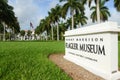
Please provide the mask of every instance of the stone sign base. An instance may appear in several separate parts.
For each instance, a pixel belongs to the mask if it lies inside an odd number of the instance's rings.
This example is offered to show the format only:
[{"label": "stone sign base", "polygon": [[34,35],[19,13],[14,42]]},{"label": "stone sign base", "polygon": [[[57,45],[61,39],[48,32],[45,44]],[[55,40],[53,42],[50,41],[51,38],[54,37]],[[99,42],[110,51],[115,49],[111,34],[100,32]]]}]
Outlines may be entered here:
[{"label": "stone sign base", "polygon": [[115,72],[117,73],[111,74],[106,74],[101,72],[101,71],[93,69],[92,67],[85,65],[83,64],[85,63],[82,63],[79,61],[73,58],[66,56],[64,56],[64,58],[82,67],[86,69],[92,73],[101,77],[105,79],[106,80],[120,80],[120,71]]},{"label": "stone sign base", "polygon": [[93,73],[99,76],[100,76],[105,79],[110,80],[115,80],[120,79],[120,72],[118,70],[118,32],[120,32],[120,28],[119,30],[117,23],[113,22],[107,22],[99,24],[98,24],[86,27],[81,28],[68,31],[65,32],[65,54],[64,58],[81,66]]}]

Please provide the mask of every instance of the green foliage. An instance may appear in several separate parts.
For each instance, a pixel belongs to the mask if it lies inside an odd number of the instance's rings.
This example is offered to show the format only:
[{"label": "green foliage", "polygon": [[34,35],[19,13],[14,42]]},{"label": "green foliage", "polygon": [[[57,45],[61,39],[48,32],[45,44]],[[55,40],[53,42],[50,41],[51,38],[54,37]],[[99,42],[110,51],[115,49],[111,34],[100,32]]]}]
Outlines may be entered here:
[{"label": "green foliage", "polygon": [[13,10],[13,7],[11,6],[7,3],[9,1],[7,0],[0,0],[0,24],[4,22],[9,28],[13,29],[14,27],[15,33],[18,33],[20,31],[20,27],[18,21],[16,16],[15,18],[15,14]]},{"label": "green foliage", "polygon": [[25,31],[23,30],[21,30],[20,33],[21,36],[24,36],[25,35]]},{"label": "green foliage", "polygon": [[[100,0],[99,4],[100,10],[100,19],[101,21],[105,21],[109,19],[107,18],[111,16],[111,15],[108,8],[105,6],[106,1],[102,0],[104,1]],[[96,7],[98,6],[93,6],[89,9],[93,11],[92,12],[91,16],[92,22],[98,21],[97,20],[97,11],[96,13],[97,9]]]},{"label": "green foliage", "polygon": [[0,33],[4,33],[3,32],[4,29],[2,24],[0,22]]},{"label": "green foliage", "polygon": [[51,61],[48,58],[48,56],[52,53],[57,53],[64,52],[64,42],[0,42],[0,80],[72,80],[66,74]]},{"label": "green foliage", "polygon": [[28,30],[27,35],[30,36],[31,36],[32,32],[31,30]]},{"label": "green foliage", "polygon": [[120,0],[114,0],[114,5],[117,11],[120,11]]}]

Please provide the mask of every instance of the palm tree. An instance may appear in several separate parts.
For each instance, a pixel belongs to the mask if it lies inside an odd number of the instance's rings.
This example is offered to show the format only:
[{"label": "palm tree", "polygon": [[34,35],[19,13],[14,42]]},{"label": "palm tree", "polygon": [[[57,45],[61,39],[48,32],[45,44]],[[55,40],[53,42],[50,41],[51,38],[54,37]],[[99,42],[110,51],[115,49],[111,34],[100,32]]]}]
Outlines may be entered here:
[{"label": "palm tree", "polygon": [[48,36],[50,32],[50,24],[48,20],[49,18],[47,16],[46,18],[41,20],[39,27],[40,27],[40,31],[44,32],[45,30],[46,32],[46,40],[48,40]]},{"label": "palm tree", "polygon": [[57,26],[57,39],[59,42],[59,21],[61,14],[61,6],[60,5],[56,5],[55,10],[56,13],[54,17],[55,17],[55,21]]},{"label": "palm tree", "polygon": [[114,0],[114,6],[116,7],[117,11],[120,11],[120,0]]},{"label": "palm tree", "polygon": [[63,2],[67,1],[66,2],[63,6],[62,11],[62,16],[64,19],[67,14],[68,10],[70,10],[70,14],[72,18],[71,17],[72,25],[72,30],[74,27],[74,16],[75,12],[79,12],[83,13],[84,9],[84,7],[80,2],[80,0],[60,0],[60,2],[65,1]]},{"label": "palm tree", "polygon": [[63,37],[65,31],[69,28],[67,26],[65,22],[64,24],[62,20],[59,25],[60,38],[62,41],[64,39],[64,35]]},{"label": "palm tree", "polygon": [[50,12],[48,12],[49,16],[47,17],[49,17],[48,22],[51,22],[49,24],[51,25],[52,37],[52,41],[53,39],[53,26],[56,25],[57,27],[57,39],[59,42],[59,26],[58,25],[59,19],[61,15],[60,10],[61,12],[61,6],[57,4],[55,8],[52,8]]},{"label": "palm tree", "polygon": [[[99,7],[100,4],[99,3],[103,0],[94,0],[94,1],[96,5],[96,13],[97,17],[96,15],[97,19],[97,22],[100,23],[100,5]],[[90,7],[93,0],[86,0],[82,0],[83,2],[83,4],[87,2],[88,1],[89,5],[89,7]],[[104,0],[105,2],[110,0]]]},{"label": "palm tree", "polygon": [[55,17],[54,16],[56,13],[54,8],[52,8],[50,12],[48,12],[49,17],[48,15],[49,19],[48,20],[50,23],[51,27],[52,39],[53,41],[54,39],[53,34],[54,36],[53,29],[55,22]]},{"label": "palm tree", "polygon": [[[108,15],[110,17],[111,16],[109,12],[107,7],[105,6],[103,5],[105,5],[105,1],[100,1],[99,6],[100,10],[99,8],[100,12],[100,21],[104,21],[108,20]],[[96,8],[97,10],[96,6],[94,6],[90,8],[90,10],[94,10],[93,11],[91,15],[91,18],[93,22],[97,21],[97,17]]]},{"label": "palm tree", "polygon": [[[71,18],[68,18],[66,22],[66,25],[67,29],[70,29],[72,25],[71,24]],[[74,25],[74,27],[75,27],[75,26]]]},{"label": "palm tree", "polygon": [[75,16],[77,23],[77,25],[78,23],[80,28],[82,24],[83,27],[83,25],[88,23],[87,22],[86,20],[89,19],[85,16],[86,15],[82,13],[80,14],[75,15]]}]

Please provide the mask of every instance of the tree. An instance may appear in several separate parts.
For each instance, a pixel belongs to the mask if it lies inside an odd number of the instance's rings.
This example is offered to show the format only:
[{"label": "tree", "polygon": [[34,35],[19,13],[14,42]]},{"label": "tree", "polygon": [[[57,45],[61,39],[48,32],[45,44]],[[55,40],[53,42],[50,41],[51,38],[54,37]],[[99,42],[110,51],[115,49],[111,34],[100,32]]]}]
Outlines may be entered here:
[{"label": "tree", "polygon": [[[14,12],[13,12],[13,7],[9,5],[9,6],[7,2],[8,2],[7,0],[0,0],[0,23],[4,24],[3,28],[4,27],[4,31],[5,31],[5,25],[7,25],[9,28],[13,29],[14,26],[14,31],[19,32],[20,31],[20,27],[16,17],[15,16]],[[5,32],[4,33],[5,33]],[[5,35],[5,34],[4,34]]]},{"label": "tree", "polygon": [[23,30],[21,30],[20,33],[21,36],[24,36],[25,35],[25,31]]},{"label": "tree", "polygon": [[35,30],[35,34],[38,34],[39,35],[41,31],[40,30],[39,26],[37,26]]},{"label": "tree", "polygon": [[0,33],[3,33],[4,28],[1,22],[0,24]]},{"label": "tree", "polygon": [[51,27],[52,37],[52,41],[53,39],[53,27],[56,26],[57,26],[56,30],[57,28],[57,40],[59,40],[59,29],[58,22],[59,24],[59,19],[61,16],[61,6],[57,4],[54,9],[53,7],[50,12],[48,12],[49,15],[48,16],[47,23],[48,21]]},{"label": "tree", "polygon": [[[107,7],[105,6],[103,5],[105,5],[105,1],[100,0],[102,1],[99,2],[99,6],[100,10],[99,8],[100,12],[100,21],[105,21],[109,19],[107,18],[111,16],[109,11]],[[91,15],[91,18],[93,22],[97,21],[97,17],[96,8],[97,10],[96,6],[94,6],[89,9],[93,11]]]},{"label": "tree", "polygon": [[[103,0],[94,0],[94,1],[96,5],[96,16],[97,14],[96,18],[98,23],[100,23],[100,8],[99,3]],[[83,4],[87,2],[88,1],[88,3],[89,7],[90,7],[93,0],[86,0],[82,0]],[[104,0],[105,2],[110,0]]]},{"label": "tree", "polygon": [[30,37],[32,33],[31,29],[30,31],[29,29],[27,32],[28,37]]},{"label": "tree", "polygon": [[41,20],[39,26],[38,27],[41,32],[42,33],[46,31],[46,40],[48,40],[48,36],[50,32],[50,25],[48,20],[49,18],[47,16],[46,18]]},{"label": "tree", "polygon": [[59,24],[59,29],[60,39],[63,40],[64,38],[64,33],[68,28],[68,27],[65,22],[64,24],[62,20]]},{"label": "tree", "polygon": [[88,23],[87,22],[86,20],[89,19],[84,15],[86,14],[81,14],[83,13],[75,15],[75,18],[77,22],[77,25],[78,23],[80,28],[82,24],[83,27],[83,25]]},{"label": "tree", "polygon": [[61,6],[60,5],[56,5],[55,10],[56,14],[54,15],[55,19],[55,21],[57,28],[57,39],[59,42],[59,20],[61,16]]},{"label": "tree", "polygon": [[63,5],[62,12],[62,16],[64,19],[67,14],[68,10],[70,10],[70,14],[72,18],[71,17],[72,27],[73,30],[74,26],[74,16],[75,12],[83,13],[84,11],[84,7],[80,2],[80,0],[60,0],[60,2],[64,2],[62,1],[66,2],[65,1],[67,2]]},{"label": "tree", "polygon": [[48,11],[48,17],[49,17],[48,21],[50,22],[51,27],[52,39],[53,40],[54,40],[54,36],[53,29],[55,22],[55,17],[54,16],[56,13],[54,8],[53,7],[50,11],[49,13]]},{"label": "tree", "polygon": [[119,10],[120,12],[120,0],[114,0],[114,5],[118,12]]}]

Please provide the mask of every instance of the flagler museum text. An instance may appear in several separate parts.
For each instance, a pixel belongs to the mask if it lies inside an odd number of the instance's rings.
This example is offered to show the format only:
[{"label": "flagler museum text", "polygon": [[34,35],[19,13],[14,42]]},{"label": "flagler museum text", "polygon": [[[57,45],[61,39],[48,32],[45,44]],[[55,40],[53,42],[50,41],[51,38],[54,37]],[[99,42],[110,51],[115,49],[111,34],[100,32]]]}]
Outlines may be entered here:
[{"label": "flagler museum text", "polygon": [[[105,55],[103,56],[107,55],[105,53],[105,46],[104,45],[100,45],[91,43],[92,44],[80,43],[75,42],[78,41],[82,41],[87,42],[87,41],[94,42],[92,41],[99,42],[97,41],[103,42],[103,38],[79,38],[81,39],[76,39],[76,41],[74,42],[73,41],[75,39],[66,39],[66,41],[71,41],[73,42],[66,42],[65,44],[66,48],[71,49],[78,50],[83,52],[92,53],[99,55]],[[72,52],[71,54],[73,54]]]}]

